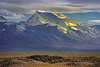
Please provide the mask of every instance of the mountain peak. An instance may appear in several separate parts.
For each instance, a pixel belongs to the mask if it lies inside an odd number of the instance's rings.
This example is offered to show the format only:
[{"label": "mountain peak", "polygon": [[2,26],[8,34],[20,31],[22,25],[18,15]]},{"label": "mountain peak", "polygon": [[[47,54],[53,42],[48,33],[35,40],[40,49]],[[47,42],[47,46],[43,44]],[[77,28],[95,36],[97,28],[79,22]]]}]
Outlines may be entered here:
[{"label": "mountain peak", "polygon": [[37,12],[45,13],[49,13],[49,11],[37,10]]},{"label": "mountain peak", "polygon": [[[70,18],[66,16],[65,16],[62,14],[60,14],[52,12],[47,11],[37,10],[37,12],[26,21],[26,24],[29,26],[33,26],[47,24],[47,23],[51,25],[52,26],[57,26],[57,29],[61,31],[65,34],[66,34],[70,35],[68,34],[73,35],[74,33],[74,37],[82,38],[85,36],[81,37],[80,35],[81,32],[82,36],[84,34],[91,36],[93,36],[94,38],[95,34],[94,36],[95,31],[92,31],[92,28],[84,26],[76,22]],[[76,33],[79,32],[80,32],[80,33]]]},{"label": "mountain peak", "polygon": [[[37,10],[35,14],[29,18],[26,22],[29,26],[30,25],[34,26],[35,25],[39,25],[47,23],[54,25],[59,25],[64,27],[69,26],[77,26],[81,24],[77,23],[70,18],[66,16],[65,16],[62,14],[60,14],[52,12],[47,11]],[[76,30],[78,29],[72,28]]]},{"label": "mountain peak", "polygon": [[42,13],[50,13],[61,19],[64,19],[69,18],[67,17],[62,14],[58,14],[53,12],[40,10],[37,10],[37,12]]}]

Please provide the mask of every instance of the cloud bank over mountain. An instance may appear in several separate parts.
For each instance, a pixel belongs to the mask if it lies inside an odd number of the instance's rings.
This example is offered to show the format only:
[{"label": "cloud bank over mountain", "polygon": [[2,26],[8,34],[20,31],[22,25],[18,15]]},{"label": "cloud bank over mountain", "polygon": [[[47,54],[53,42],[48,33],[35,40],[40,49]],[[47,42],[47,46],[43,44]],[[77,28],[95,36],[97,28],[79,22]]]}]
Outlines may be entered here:
[{"label": "cloud bank over mountain", "polygon": [[10,12],[4,9],[0,10],[0,15],[5,17],[6,18],[14,19],[18,19],[24,17],[25,17],[25,16],[19,13],[16,13]]},{"label": "cloud bank over mountain", "polygon": [[33,13],[32,11],[35,10],[40,9],[50,11],[61,13],[78,13],[83,12],[81,13],[88,12],[100,12],[100,1],[98,0],[83,0],[85,1],[81,0],[52,0],[54,1],[50,0],[29,0],[31,1],[25,0],[0,0],[0,9],[5,9],[12,12],[24,13],[22,14],[26,13],[30,13],[28,12]]},{"label": "cloud bank over mountain", "polygon": [[[27,17],[23,14],[34,14],[36,10],[41,9],[41,10],[50,11],[57,13],[69,13],[71,14],[76,13],[77,15],[81,15],[78,17],[82,17],[83,16],[83,17],[82,19],[78,19],[79,21],[76,22],[80,22],[88,24],[95,24],[97,24],[92,22],[90,23],[90,21],[88,20],[100,20],[100,19],[99,19],[95,16],[93,16],[97,18],[93,19],[85,19],[87,21],[80,21],[80,20],[84,20],[84,17],[83,15],[79,14],[80,13],[84,13],[82,14],[87,13],[88,13],[90,12],[91,14],[91,12],[93,13],[97,12],[96,13],[100,13],[100,0],[28,0],[30,1],[26,0],[0,0],[0,13],[1,13],[0,15],[5,17],[11,20],[15,19],[16,21],[20,20],[24,21],[22,19]],[[85,17],[87,18],[92,16],[89,14],[90,15]],[[8,15],[5,14],[10,14]],[[97,15],[99,14],[95,14]]]}]

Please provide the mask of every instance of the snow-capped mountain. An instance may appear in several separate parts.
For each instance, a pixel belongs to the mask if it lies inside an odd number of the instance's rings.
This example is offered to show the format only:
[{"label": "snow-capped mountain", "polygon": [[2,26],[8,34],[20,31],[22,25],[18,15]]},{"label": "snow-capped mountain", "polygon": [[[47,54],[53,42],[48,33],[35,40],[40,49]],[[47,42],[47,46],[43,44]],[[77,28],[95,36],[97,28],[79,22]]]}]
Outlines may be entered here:
[{"label": "snow-capped mountain", "polygon": [[18,23],[17,22],[13,22],[9,21],[0,23],[0,49],[3,50],[21,50],[28,49],[26,50],[35,49],[72,49],[84,49],[88,50],[87,49],[91,50],[98,49],[100,48],[99,46],[100,42],[99,44],[98,32],[99,33],[96,29],[92,27],[84,26],[76,22],[70,18],[65,16],[64,15],[51,12],[39,10],[37,10],[36,13],[32,16],[26,21],[22,21]]},{"label": "snow-capped mountain", "polygon": [[64,15],[51,12],[45,11],[37,10],[37,12],[31,17],[26,21],[26,24],[29,26],[41,25],[49,23],[47,24],[50,24],[52,26],[57,26],[57,30],[58,29],[65,34],[66,34],[66,36],[71,38],[74,39],[72,38],[79,39],[85,39],[83,38],[87,39],[87,36],[89,38],[93,37],[94,38],[98,37],[96,36],[97,34],[97,32],[92,28],[85,26],[82,25],[74,21],[70,18],[65,16]]}]

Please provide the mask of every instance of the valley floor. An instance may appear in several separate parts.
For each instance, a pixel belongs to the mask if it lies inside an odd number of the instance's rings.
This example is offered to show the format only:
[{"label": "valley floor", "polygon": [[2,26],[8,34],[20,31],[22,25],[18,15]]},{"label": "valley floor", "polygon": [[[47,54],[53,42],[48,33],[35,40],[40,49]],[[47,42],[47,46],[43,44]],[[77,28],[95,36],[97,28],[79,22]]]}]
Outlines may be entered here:
[{"label": "valley floor", "polygon": [[36,52],[32,53],[0,53],[0,67],[36,67],[33,65],[58,65],[73,66],[87,66],[100,67],[100,53],[68,53],[54,52]]}]

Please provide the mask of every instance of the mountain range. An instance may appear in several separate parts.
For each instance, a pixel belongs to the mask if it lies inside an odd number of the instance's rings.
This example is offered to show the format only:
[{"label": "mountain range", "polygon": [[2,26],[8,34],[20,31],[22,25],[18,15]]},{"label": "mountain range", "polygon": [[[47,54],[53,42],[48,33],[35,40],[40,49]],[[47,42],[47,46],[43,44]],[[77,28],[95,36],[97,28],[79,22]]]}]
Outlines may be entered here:
[{"label": "mountain range", "polygon": [[39,10],[37,10],[27,21],[15,22],[11,21],[7,21],[4,17],[0,16],[0,50],[31,50],[31,49],[38,50],[36,49],[43,50],[47,49],[51,50],[54,49],[54,50],[58,49],[63,50],[98,50],[100,49],[99,45],[100,47],[100,26],[98,25],[90,26],[85,26],[76,22],[70,18],[61,14],[56,13],[52,12],[45,11]]}]

